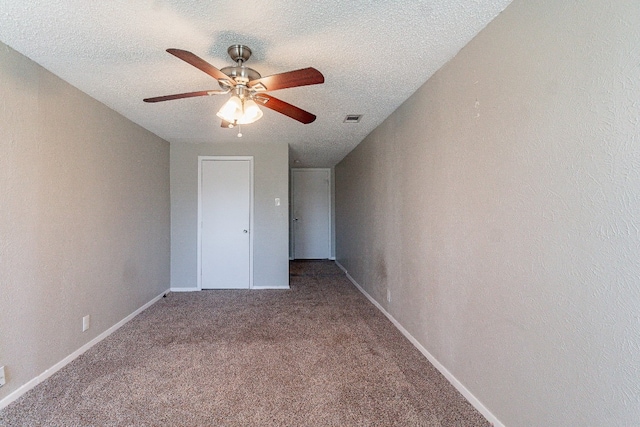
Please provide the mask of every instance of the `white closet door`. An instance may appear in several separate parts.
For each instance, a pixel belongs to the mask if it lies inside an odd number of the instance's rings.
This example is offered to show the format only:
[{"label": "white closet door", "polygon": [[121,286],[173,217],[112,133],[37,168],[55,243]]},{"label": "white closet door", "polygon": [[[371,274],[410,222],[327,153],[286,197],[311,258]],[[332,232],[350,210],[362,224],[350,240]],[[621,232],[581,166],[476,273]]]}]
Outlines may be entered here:
[{"label": "white closet door", "polygon": [[241,160],[201,159],[201,184],[200,189],[201,225],[201,289],[248,289],[251,285],[251,241],[250,237],[251,213],[252,166],[250,160]]},{"label": "white closet door", "polygon": [[294,259],[330,259],[331,211],[330,175],[330,169],[292,169],[293,190],[292,194],[293,202],[292,216],[294,243]]}]

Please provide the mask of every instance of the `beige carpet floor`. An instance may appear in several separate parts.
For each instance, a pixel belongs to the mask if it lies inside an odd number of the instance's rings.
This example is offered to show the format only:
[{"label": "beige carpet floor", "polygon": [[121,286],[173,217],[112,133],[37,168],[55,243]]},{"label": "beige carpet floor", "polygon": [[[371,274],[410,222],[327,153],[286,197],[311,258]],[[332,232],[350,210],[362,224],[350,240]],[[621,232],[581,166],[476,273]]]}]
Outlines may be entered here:
[{"label": "beige carpet floor", "polygon": [[348,280],[332,261],[297,261],[291,263],[291,290],[233,291],[206,291],[195,293],[171,293],[18,400],[0,412],[0,426],[486,426],[490,425]]}]

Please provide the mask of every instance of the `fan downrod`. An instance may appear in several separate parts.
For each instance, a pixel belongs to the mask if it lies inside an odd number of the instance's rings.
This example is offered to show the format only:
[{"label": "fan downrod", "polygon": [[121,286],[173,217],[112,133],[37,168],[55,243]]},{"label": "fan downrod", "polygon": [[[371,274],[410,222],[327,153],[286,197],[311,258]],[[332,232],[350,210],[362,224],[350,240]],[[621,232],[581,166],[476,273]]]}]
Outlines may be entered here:
[{"label": "fan downrod", "polygon": [[[244,65],[244,62],[248,60],[251,56],[252,52],[246,45],[236,44],[229,47],[227,51],[230,56],[236,64],[235,66],[225,67],[220,70],[223,73],[235,80],[237,83],[246,85],[249,81],[260,79],[261,75],[255,70]],[[220,86],[224,89],[229,89],[229,88],[224,81],[219,81]]]}]

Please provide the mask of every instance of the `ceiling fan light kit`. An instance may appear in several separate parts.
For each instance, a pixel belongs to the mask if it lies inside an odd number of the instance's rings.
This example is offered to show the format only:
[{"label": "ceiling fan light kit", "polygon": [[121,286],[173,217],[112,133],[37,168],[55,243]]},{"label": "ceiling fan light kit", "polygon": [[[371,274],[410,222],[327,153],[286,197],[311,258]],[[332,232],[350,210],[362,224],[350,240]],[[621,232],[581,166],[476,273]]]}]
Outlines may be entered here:
[{"label": "ceiling fan light kit", "polygon": [[231,126],[226,127],[233,127],[234,124],[250,124],[260,119],[263,115],[263,113],[253,99],[242,99],[235,95],[233,95],[221,108],[216,115],[223,120],[231,124]]},{"label": "ceiling fan light kit", "polygon": [[[308,124],[316,120],[316,116],[306,111],[278,99],[265,92],[299,86],[319,84],[324,83],[324,76],[317,70],[311,67],[269,76],[263,78],[256,70],[242,65],[251,57],[252,51],[246,46],[238,44],[229,47],[227,53],[237,65],[218,69],[189,51],[177,49],[167,49],[167,52],[197,68],[216,79],[222,90],[213,90],[183,93],[143,99],[150,103],[193,97],[217,95],[231,93],[231,97],[220,109],[216,115],[222,119],[222,127],[232,128],[239,125],[254,123],[262,117],[263,113],[259,107],[257,101],[263,106],[294,119],[304,124]],[[243,136],[239,131],[238,136]]]},{"label": "ceiling fan light kit", "polygon": [[233,123],[237,121],[242,115],[243,106],[241,99],[234,94],[220,109],[217,114],[218,117],[228,122]]},{"label": "ceiling fan light kit", "polygon": [[254,122],[260,119],[263,115],[263,113],[253,99],[248,99],[243,103],[244,111],[242,116],[237,122],[240,124],[249,124]]}]

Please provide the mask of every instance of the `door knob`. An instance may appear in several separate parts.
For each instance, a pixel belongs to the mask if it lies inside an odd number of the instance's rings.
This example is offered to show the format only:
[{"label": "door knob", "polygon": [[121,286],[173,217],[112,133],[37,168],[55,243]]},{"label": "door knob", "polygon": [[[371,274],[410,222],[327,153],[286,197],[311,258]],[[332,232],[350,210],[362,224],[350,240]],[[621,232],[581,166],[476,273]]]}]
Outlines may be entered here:
[{"label": "door knob", "polygon": [[248,230],[244,229],[246,230],[243,230],[243,233],[246,233],[244,234],[248,233]]},{"label": "door knob", "polygon": [[298,221],[298,218],[295,218],[292,220],[297,221]]}]

